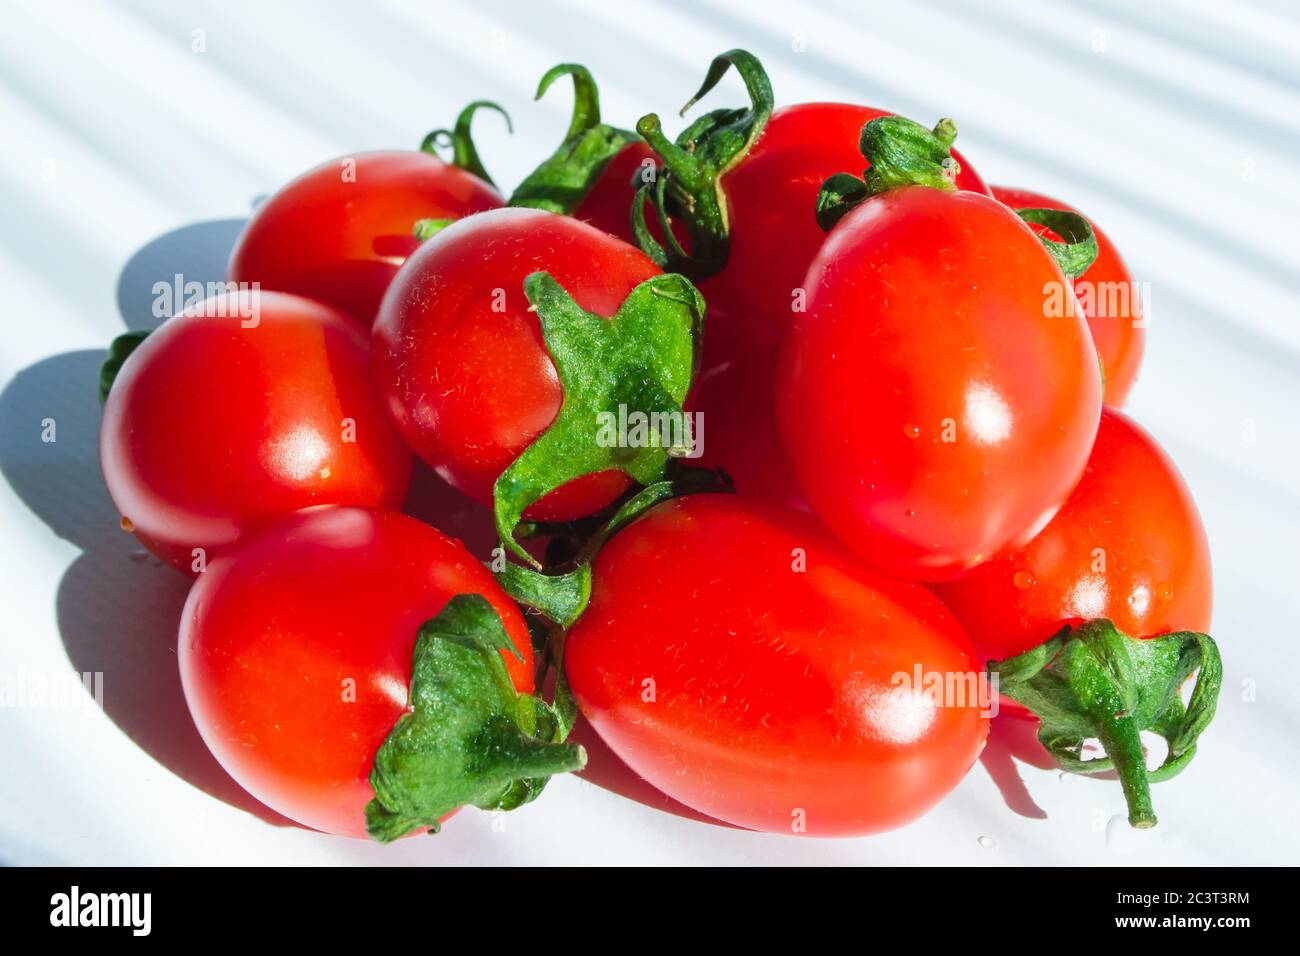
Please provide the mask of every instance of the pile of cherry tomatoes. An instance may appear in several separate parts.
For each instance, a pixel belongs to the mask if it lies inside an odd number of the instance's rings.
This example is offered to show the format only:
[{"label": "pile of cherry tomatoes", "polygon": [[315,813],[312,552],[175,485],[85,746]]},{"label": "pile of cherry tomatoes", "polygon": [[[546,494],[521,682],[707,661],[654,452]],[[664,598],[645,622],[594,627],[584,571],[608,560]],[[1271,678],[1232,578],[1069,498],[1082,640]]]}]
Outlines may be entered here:
[{"label": "pile of cherry tomatoes", "polygon": [[[1131,275],[1102,231],[1067,205],[1024,190],[991,187],[953,145],[957,125],[945,118],[931,128],[869,106],[815,102],[775,108],[769,78],[753,55],[737,49],[716,58],[690,107],[734,67],[751,102],[706,113],[671,141],[653,113],[628,130],[604,124],[590,73],[565,63],[544,75],[537,96],[563,77],[574,83],[574,117],[563,142],[506,200],[486,174],[469,132],[480,101],[414,151],[366,153],[326,163],[285,186],[257,210],[232,253],[227,290],[190,305],[151,333],[120,337],[103,370],[102,468],[125,530],[193,579],[177,647],[185,696],[204,741],[232,776],[258,799],[309,828],[386,840],[437,827],[462,805],[505,811],[536,798],[551,775],[582,769],[587,755],[568,735],[581,719],[639,775],[689,808],[743,828],[820,835],[863,834],[902,825],[930,808],[959,782],[982,752],[991,718],[1040,720],[1039,740],[1066,770],[1117,772],[1134,826],[1154,825],[1149,785],[1183,769],[1214,712],[1221,666],[1209,629],[1212,590],[1206,537],[1185,483],[1154,440],[1119,410],[1136,377],[1145,333]],[[487,529],[498,547],[470,554],[467,529]]]}]

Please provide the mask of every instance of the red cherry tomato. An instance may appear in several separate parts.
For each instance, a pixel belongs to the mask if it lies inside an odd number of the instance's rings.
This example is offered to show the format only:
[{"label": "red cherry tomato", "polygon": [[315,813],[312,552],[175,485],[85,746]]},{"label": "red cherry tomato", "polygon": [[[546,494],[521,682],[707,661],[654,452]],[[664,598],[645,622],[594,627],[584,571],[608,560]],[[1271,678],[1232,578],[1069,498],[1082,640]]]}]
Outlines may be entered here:
[{"label": "red cherry tomato", "polygon": [[479,593],[495,608],[523,661],[501,652],[516,691],[532,692],[532,646],[521,615],[487,570],[458,543],[409,516],[354,508],[323,508],[300,513],[243,540],[213,561],[193,586],[183,613],[178,648],[182,683],[190,711],[207,746],[236,781],[259,800],[297,822],[325,832],[365,837],[364,806],[374,795],[368,779],[375,752],[406,709],[417,630],[457,594]]},{"label": "red cherry tomato", "polygon": [[697,495],[659,505],[613,538],[596,557],[591,604],[567,636],[565,660],[568,679],[584,715],[604,741],[638,774],[681,803],[725,822],[771,832],[850,836],[900,826],[929,809],[961,780],[982,749],[988,726],[975,692],[963,701],[925,693],[917,674],[961,675],[974,685],[980,666],[959,626],[922,586],[876,577],[852,560],[806,515],[725,495]]},{"label": "red cherry tomato", "polygon": [[198,547],[207,559],[249,530],[283,514],[322,503],[391,507],[400,506],[410,480],[412,458],[389,420],[369,373],[369,348],[365,331],[349,318],[318,303],[283,293],[263,292],[248,296],[231,294],[210,298],[163,323],[127,358],[108,395],[101,428],[100,454],[108,491],[127,523],[153,552],[184,570],[193,570]]},{"label": "red cherry tomato", "polygon": [[[824,180],[837,173],[860,174],[867,164],[858,147],[862,129],[868,121],[891,113],[869,107],[835,103],[806,103],[774,110],[756,144],[720,181],[726,195],[730,230],[728,259],[724,270],[700,283],[715,325],[723,318],[742,323],[767,323],[767,328],[752,329],[753,344],[775,344],[790,321],[796,289],[801,288],[809,265],[827,237],[815,220],[816,199]],[[956,184],[962,189],[988,194],[988,187],[970,164],[956,151],[952,152],[962,168]]]},{"label": "red cherry tomato", "polygon": [[[1075,287],[1081,309],[1087,321],[1104,373],[1104,402],[1113,407],[1123,406],[1137,376],[1145,342],[1145,328],[1135,283],[1116,247],[1090,219],[1097,241],[1099,254],[1085,274],[1075,281]],[[1078,212],[1060,201],[1027,190],[994,186],[992,195],[1012,208],[1047,208]],[[1044,232],[1043,227],[1034,226],[1035,231]]]},{"label": "red cherry tomato", "polygon": [[[810,103],[776,109],[750,153],[722,178],[731,226],[728,262],[723,271],[699,284],[710,307],[702,370],[693,405],[707,423],[703,463],[728,469],[742,494],[756,494],[783,504],[806,507],[788,465],[768,440],[776,429],[773,410],[774,374],[781,337],[792,319],[808,268],[826,237],[813,216],[822,182],[838,172],[860,173],[867,164],[858,148],[862,127],[870,120],[890,113],[875,108],[833,103]],[[961,189],[988,194],[988,187],[966,159],[954,151],[962,170],[956,182]]]},{"label": "red cherry tomato", "polygon": [[1066,280],[1031,229],[1000,202],[972,192],[905,186],[867,200],[839,221],[808,272],[808,312],[797,315],[784,345],[776,399],[782,435],[806,498],[831,529],[872,565],[899,576],[925,580],[949,579],[1040,530],[1072,490],[1086,463],[1100,412],[1101,383],[1095,351],[1069,288],[1065,286],[1066,317],[1045,317],[1045,288]]},{"label": "red cherry tomato", "polygon": [[368,152],[327,162],[284,186],[257,209],[234,248],[228,274],[232,282],[261,283],[261,288],[296,293],[329,305],[370,326],[386,289],[401,263],[419,246],[412,229],[420,219],[456,219],[504,204],[496,189],[476,176],[423,151]]},{"label": "red cherry tomato", "polygon": [[1122,633],[1143,638],[1179,630],[1210,631],[1212,595],[1210,558],[1205,534],[1191,495],[1172,462],[1149,435],[1120,412],[1104,408],[1096,440],[1086,470],[1075,491],[1049,524],[1027,545],[1004,553],[961,578],[935,589],[965,627],[984,658],[1006,659],[1040,644],[1065,626],[1096,618],[1109,618]]},{"label": "red cherry tomato", "polygon": [[[636,285],[660,272],[639,250],[578,219],[532,209],[502,209],[451,225],[428,241],[403,268],[386,297],[373,332],[374,368],[390,409],[409,445],[446,480],[480,502],[491,503],[494,480],[557,417],[563,397],[559,379],[523,290],[524,279],[535,271],[549,272],[583,309],[610,317]],[[607,471],[568,482],[530,507],[525,516],[538,520],[568,520],[589,514],[615,499],[629,484],[623,472]]]}]

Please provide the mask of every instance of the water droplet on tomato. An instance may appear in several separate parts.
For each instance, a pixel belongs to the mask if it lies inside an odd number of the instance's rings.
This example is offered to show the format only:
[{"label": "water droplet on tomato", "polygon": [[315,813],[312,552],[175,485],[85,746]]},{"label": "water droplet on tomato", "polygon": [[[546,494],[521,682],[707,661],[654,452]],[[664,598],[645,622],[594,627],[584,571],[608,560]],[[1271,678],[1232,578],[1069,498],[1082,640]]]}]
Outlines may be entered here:
[{"label": "water droplet on tomato", "polygon": [[134,532],[135,528],[133,524],[129,518],[125,516],[121,516],[119,524],[121,529],[128,533]]},{"label": "water droplet on tomato", "polygon": [[1159,600],[1163,602],[1167,602],[1171,600],[1173,595],[1172,589],[1168,583],[1162,583],[1156,586],[1156,594]]},{"label": "water droplet on tomato", "polygon": [[1032,572],[1025,570],[1020,570],[1015,573],[1013,577],[1013,584],[1019,590],[1027,590],[1035,585],[1036,580]]},{"label": "water droplet on tomato", "polygon": [[919,426],[911,423],[908,423],[904,425],[903,431],[906,436],[914,439],[920,437],[921,430]]}]

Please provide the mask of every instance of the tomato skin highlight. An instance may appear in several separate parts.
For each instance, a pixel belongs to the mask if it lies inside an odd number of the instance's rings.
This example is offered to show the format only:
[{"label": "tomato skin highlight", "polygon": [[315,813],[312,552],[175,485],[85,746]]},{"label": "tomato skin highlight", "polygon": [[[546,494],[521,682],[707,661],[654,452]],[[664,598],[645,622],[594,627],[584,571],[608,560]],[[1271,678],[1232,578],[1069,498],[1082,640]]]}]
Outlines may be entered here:
[{"label": "tomato skin highlight", "polygon": [[[261,284],[262,289],[290,292],[323,302],[370,327],[386,289],[404,259],[419,246],[412,230],[420,219],[455,219],[504,205],[501,196],[485,181],[428,153],[413,151],[385,151],[363,153],[326,162],[288,183],[257,208],[233,250],[228,271],[230,281]],[[343,163],[353,162],[354,179],[345,180]]]},{"label": "tomato skin highlight", "polygon": [[[533,209],[512,208],[485,213],[445,228],[413,255],[392,285],[373,330],[373,367],[391,414],[411,448],[442,477],[474,499],[490,505],[494,482],[516,457],[555,420],[563,399],[562,386],[522,287],[525,277],[538,270],[550,273],[585,310],[609,317],[638,284],[660,272],[639,250],[578,219]],[[524,513],[534,520],[568,520],[592,513],[615,499],[630,483],[622,472],[608,471],[573,480],[543,497]]]},{"label": "tomato skin highlight", "polygon": [[986,659],[1007,659],[1045,641],[1066,625],[1094,618],[1109,618],[1122,633],[1143,639],[1174,631],[1210,632],[1212,603],[1212,578],[1208,542],[1193,499],[1172,461],[1150,435],[1122,413],[1106,407],[1087,468],[1074,492],[1049,524],[1025,546],[1004,553],[956,581],[934,588]]},{"label": "tomato skin highlight", "polygon": [[191,590],[183,612],[178,647],[182,683],[189,709],[208,748],[236,781],[260,801],[305,826],[333,834],[366,837],[364,806],[374,795],[368,779],[375,752],[405,709],[417,630],[457,594],[481,593],[499,614],[523,661],[502,652],[514,686],[521,692],[533,691],[531,642],[521,615],[485,568],[458,541],[399,513],[340,507],[306,510],[243,540],[212,561]]},{"label": "tomato skin highlight", "polygon": [[[1076,280],[1075,288],[1104,372],[1104,402],[1113,407],[1122,407],[1136,380],[1145,346],[1146,330],[1143,317],[1133,278],[1114,244],[1094,221],[1090,220],[1098,245],[1098,256],[1085,274]],[[1079,212],[1072,207],[1058,200],[1024,189],[994,186],[992,192],[995,198],[1013,208],[1047,208]],[[1112,315],[1107,290],[1115,290],[1115,309]],[[1085,286],[1094,290],[1091,295],[1085,294]]]},{"label": "tomato skin highlight", "polygon": [[260,292],[255,326],[243,327],[236,293],[211,298],[162,323],[126,360],[107,398],[100,434],[100,454],[106,485],[115,504],[148,548],[183,571],[191,572],[197,547],[209,558],[248,531],[286,513],[322,503],[398,507],[410,483],[412,457],[388,419],[369,372],[369,348],[365,332],[349,318],[313,301],[281,293]]},{"label": "tomato skin highlight", "polygon": [[[906,186],[874,197],[852,211],[835,228],[808,272],[808,312],[797,315],[784,345],[776,395],[781,433],[802,489],[820,518],[864,560],[886,573],[918,580],[947,580],[1032,536],[1063,503],[1084,469],[1101,409],[1101,376],[1089,334],[1062,273],[1027,226],[997,200],[969,192]],[[1067,316],[1045,318],[1045,287],[1063,287]]]},{"label": "tomato skin highlight", "polygon": [[[732,496],[703,494],[662,503],[615,536],[596,558],[591,604],[567,636],[566,672],[582,712],[602,739],[637,773],[676,800],[717,819],[756,830],[824,836],[864,834],[900,826],[929,809],[961,780],[982,749],[988,726],[979,706],[935,706],[895,680],[916,672],[977,675],[981,668],[955,619],[921,586],[878,577],[853,560],[806,515]],[[806,571],[793,569],[798,548],[806,555]]]}]

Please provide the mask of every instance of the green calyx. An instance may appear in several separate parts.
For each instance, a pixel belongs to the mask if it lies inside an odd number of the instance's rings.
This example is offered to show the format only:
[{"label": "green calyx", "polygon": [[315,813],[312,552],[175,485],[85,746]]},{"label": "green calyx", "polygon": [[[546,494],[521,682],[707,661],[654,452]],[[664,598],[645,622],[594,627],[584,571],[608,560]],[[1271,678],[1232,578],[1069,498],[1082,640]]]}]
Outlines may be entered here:
[{"label": "green calyx", "polygon": [[491,101],[479,100],[468,104],[459,115],[452,129],[436,129],[427,134],[421,144],[420,150],[437,156],[440,147],[450,146],[452,151],[451,164],[475,175],[491,185],[496,185],[483,165],[471,135],[472,118],[479,109],[488,108],[501,114],[504,118],[509,132],[513,133],[513,125],[507,112],[499,105]]},{"label": "green calyx", "polygon": [[427,218],[418,220],[414,224],[413,232],[416,239],[422,243],[437,234],[457,220],[451,218],[433,219]]},{"label": "green calyx", "polygon": [[408,711],[400,717],[376,753],[370,781],[376,795],[365,809],[367,832],[378,841],[388,843],[418,828],[438,832],[439,819],[458,807],[470,805],[489,810],[511,810],[536,798],[551,775],[582,769],[587,758],[582,746],[563,742],[569,727],[555,707],[533,695],[516,693],[501,655],[503,650],[520,658],[494,608],[479,594],[464,594],[453,597],[439,614],[421,627],[414,651]]},{"label": "green calyx", "polygon": [[[1032,710],[1040,718],[1039,740],[1063,769],[1085,775],[1113,770],[1119,778],[1128,807],[1130,824],[1139,829],[1156,825],[1149,784],[1166,780],[1181,772],[1195,754],[1197,738],[1213,719],[1222,679],[1222,665],[1216,643],[1204,633],[1178,632],[1140,641],[1120,633],[1109,620],[1099,619],[1068,627],[1038,647],[1004,661],[991,661],[987,667],[1000,692]],[[1166,739],[1169,752],[1158,770],[1148,770],[1140,732],[1148,730]],[[1082,759],[1083,742],[1094,737],[1106,752],[1104,758]],[[1187,707],[1178,694],[1187,677],[1200,670]]]},{"label": "green calyx", "polygon": [[[747,108],[715,110],[701,117],[685,129],[674,142],[666,138],[658,114],[648,114],[638,121],[637,130],[656,153],[664,166],[654,181],[640,187],[633,206],[633,230],[644,252],[666,270],[682,272],[698,279],[719,272],[727,262],[729,229],[727,202],[721,183],[722,176],[744,158],[763,131],[775,105],[770,80],[757,58],[743,49],[734,49],[714,59],[699,90],[681,110],[682,116],[717,84],[733,65],[743,79],[751,102]],[[654,210],[666,247],[649,230],[644,211],[647,203]],[[687,252],[673,234],[672,222],[675,217],[685,225],[691,249]]]},{"label": "green calyx", "polygon": [[572,214],[587,196],[611,160],[628,145],[641,142],[637,133],[612,127],[601,122],[598,91],[595,81],[587,69],[579,64],[558,64],[542,76],[535,98],[540,100],[557,78],[572,76],[575,96],[572,118],[564,140],[556,151],[521,182],[510,198],[509,205],[541,209],[562,214]]},{"label": "green calyx", "polygon": [[125,361],[145,339],[149,333],[148,331],[130,331],[117,336],[110,344],[107,356],[100,369],[99,394],[101,405],[105,403],[113,384]]},{"label": "green calyx", "polygon": [[494,518],[502,544],[532,567],[541,567],[513,536],[525,509],[551,491],[578,477],[619,469],[643,486],[662,478],[669,459],[689,455],[693,441],[690,423],[682,406],[698,365],[704,301],[690,281],[677,274],[654,275],[631,291],[614,316],[607,318],[583,310],[549,273],[539,272],[527,276],[523,290],[538,316],[547,350],[556,368],[563,391],[562,407],[551,425],[508,466],[494,484]]},{"label": "green calyx", "polygon": [[921,185],[944,190],[954,190],[960,166],[950,151],[957,134],[956,123],[950,119],[941,119],[932,130],[904,117],[889,115],[868,121],[860,132],[859,149],[869,165],[860,178],[844,173],[830,177],[823,185],[817,200],[816,213],[818,224],[827,232],[846,214],[868,198],[902,186]]},{"label": "green calyx", "polygon": [[1094,230],[1086,218],[1074,211],[1043,208],[1016,209],[1017,216],[1029,224],[1042,226],[1060,236],[1060,242],[1041,235],[1039,239],[1068,279],[1073,280],[1084,274],[1097,258],[1099,250]]},{"label": "green calyx", "polygon": [[574,623],[586,608],[591,592],[591,572],[589,564],[581,563],[572,571],[560,574],[544,574],[532,568],[506,561],[500,570],[494,573],[498,582],[515,601],[539,612],[556,624],[566,629]]}]

